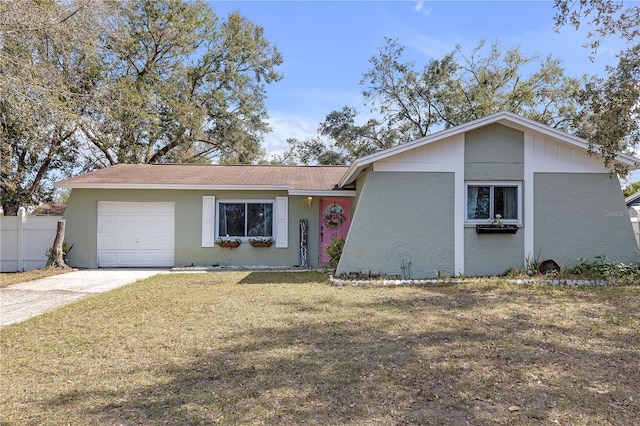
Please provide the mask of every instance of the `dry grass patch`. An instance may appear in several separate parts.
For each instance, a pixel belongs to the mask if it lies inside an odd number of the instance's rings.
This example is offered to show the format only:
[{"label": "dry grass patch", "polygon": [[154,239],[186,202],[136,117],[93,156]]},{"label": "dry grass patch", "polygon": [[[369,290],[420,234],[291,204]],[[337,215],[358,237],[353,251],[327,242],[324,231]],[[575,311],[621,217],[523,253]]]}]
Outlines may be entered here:
[{"label": "dry grass patch", "polygon": [[88,299],[31,320],[2,329],[2,402],[0,413],[2,424],[415,424],[637,424],[640,420],[639,392],[640,362],[640,287],[566,288],[512,285],[494,281],[471,281],[458,285],[407,287],[332,287],[323,274],[234,272],[159,276]]},{"label": "dry grass patch", "polygon": [[0,288],[6,287],[11,285],[40,279],[52,276],[71,272],[74,269],[65,269],[48,267],[50,268],[40,269],[22,272],[4,273],[0,273]]}]

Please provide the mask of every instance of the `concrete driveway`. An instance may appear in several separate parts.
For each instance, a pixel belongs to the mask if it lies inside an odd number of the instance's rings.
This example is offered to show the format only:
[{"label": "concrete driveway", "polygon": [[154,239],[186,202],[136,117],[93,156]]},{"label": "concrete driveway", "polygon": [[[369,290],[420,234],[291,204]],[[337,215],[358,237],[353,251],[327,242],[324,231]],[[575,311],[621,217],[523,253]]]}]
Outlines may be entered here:
[{"label": "concrete driveway", "polygon": [[47,312],[85,297],[107,291],[162,273],[167,273],[171,271],[164,269],[94,269],[90,270],[80,270],[28,282],[17,284],[0,289],[0,327],[7,325],[24,321],[34,316]]}]

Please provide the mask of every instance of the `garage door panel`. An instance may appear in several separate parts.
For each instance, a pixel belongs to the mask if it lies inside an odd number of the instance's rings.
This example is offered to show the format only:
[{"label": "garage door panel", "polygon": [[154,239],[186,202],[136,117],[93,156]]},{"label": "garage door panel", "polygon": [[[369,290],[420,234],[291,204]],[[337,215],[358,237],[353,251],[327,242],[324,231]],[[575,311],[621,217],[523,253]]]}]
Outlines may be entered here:
[{"label": "garage door panel", "polygon": [[138,239],[133,235],[122,235],[124,236],[120,236],[119,235],[117,244],[116,249],[129,250],[135,250],[137,247],[138,243]]},{"label": "garage door panel", "polygon": [[138,262],[143,265],[154,265],[161,264],[157,266],[173,266],[173,251],[160,251],[156,250],[152,252],[148,251],[143,251],[139,252],[138,257]]},{"label": "garage door panel", "polygon": [[98,214],[104,216],[108,215],[112,215],[116,216],[118,215],[119,207],[119,203],[99,203],[98,210]]},{"label": "garage door panel", "polygon": [[99,254],[99,265],[104,266],[116,266],[117,264],[117,252],[113,251],[102,250]]},{"label": "garage door panel", "polygon": [[173,216],[174,214],[174,207],[175,207],[173,203],[163,203],[162,205],[158,205],[154,208],[149,210],[148,214],[153,215],[170,216],[168,215]]},{"label": "garage door panel", "polygon": [[138,233],[143,233],[147,234],[152,233],[157,233],[160,231],[163,233],[167,233],[167,230],[173,229],[173,224],[174,220],[173,216],[171,217],[161,216],[163,217],[146,217],[143,219],[138,219],[136,222],[135,228]]},{"label": "garage door panel", "polygon": [[141,235],[137,241],[137,245],[141,248],[153,249],[154,248],[167,250],[173,248],[173,238],[169,238],[169,236],[163,235],[159,235],[150,234],[146,235]]},{"label": "garage door panel", "polygon": [[118,223],[118,233],[135,234],[138,230],[137,221],[131,218],[123,217],[124,218],[119,218]]},{"label": "garage door panel", "polygon": [[99,222],[98,227],[98,233],[118,233],[119,221],[117,216],[102,216]]},{"label": "garage door panel", "polygon": [[174,235],[175,219],[173,203],[151,203],[100,202],[98,210],[98,265],[104,267],[138,267],[161,266],[174,266]]},{"label": "garage door panel", "polygon": [[98,241],[98,247],[102,248],[103,249],[117,249],[118,247],[118,239],[116,234],[99,234]]}]

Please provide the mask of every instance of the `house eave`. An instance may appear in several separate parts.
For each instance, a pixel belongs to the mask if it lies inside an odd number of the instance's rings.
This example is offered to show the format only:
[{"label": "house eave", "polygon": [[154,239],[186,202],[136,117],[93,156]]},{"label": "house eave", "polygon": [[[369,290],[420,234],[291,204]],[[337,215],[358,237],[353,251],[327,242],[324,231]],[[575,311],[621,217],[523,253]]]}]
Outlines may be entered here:
[{"label": "house eave", "polygon": [[62,181],[54,183],[54,186],[59,188],[82,189],[133,189],[156,190],[225,190],[248,191],[289,191],[288,185],[208,185],[186,184],[146,184],[134,183],[130,184],[114,183],[74,183],[66,184]]},{"label": "house eave", "polygon": [[288,193],[293,196],[306,196],[329,197],[355,197],[357,194],[355,190],[289,190]]}]

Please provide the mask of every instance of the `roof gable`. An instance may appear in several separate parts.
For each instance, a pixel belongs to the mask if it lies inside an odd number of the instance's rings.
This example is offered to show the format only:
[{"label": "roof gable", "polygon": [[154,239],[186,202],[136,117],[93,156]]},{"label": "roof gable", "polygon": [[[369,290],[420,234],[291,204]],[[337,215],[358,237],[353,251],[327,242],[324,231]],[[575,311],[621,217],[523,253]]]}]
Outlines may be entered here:
[{"label": "roof gable", "polygon": [[[423,137],[358,159],[354,161],[340,181],[338,186],[343,187],[355,181],[362,171],[372,163],[385,160],[393,156],[402,155],[410,151],[436,143],[443,142],[447,139],[451,140],[467,132],[496,123],[528,133],[535,133],[551,139],[572,148],[577,148],[586,152],[589,144],[583,139],[535,121],[524,118],[509,112],[500,112],[438,132]],[[640,159],[624,154],[620,154],[617,160],[636,169],[640,163]]]}]

